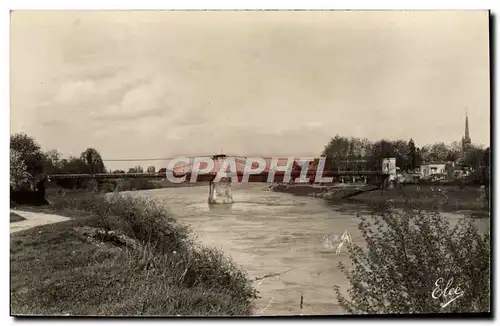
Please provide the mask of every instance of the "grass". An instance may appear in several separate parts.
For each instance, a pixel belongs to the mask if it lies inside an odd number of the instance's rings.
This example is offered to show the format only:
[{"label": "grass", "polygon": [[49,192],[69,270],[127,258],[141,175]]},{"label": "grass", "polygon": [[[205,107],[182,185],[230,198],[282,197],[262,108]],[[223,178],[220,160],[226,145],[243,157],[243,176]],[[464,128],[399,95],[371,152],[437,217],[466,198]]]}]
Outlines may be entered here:
[{"label": "grass", "polygon": [[245,271],[235,264],[220,251],[196,245],[188,228],[175,220],[155,201],[115,195],[109,202],[102,198],[84,199],[80,205],[80,218],[61,223],[43,226],[13,234],[11,238],[11,314],[76,315],[97,315],[101,316],[124,315],[130,316],[139,315],[248,315],[252,313],[256,292]]},{"label": "grass", "polygon": [[45,197],[49,199],[50,205],[42,206],[35,206],[25,205],[19,206],[20,209],[33,212],[56,214],[72,218],[83,218],[95,216],[95,213],[90,209],[91,205],[90,203],[98,198],[104,198],[104,194],[97,195],[85,190],[63,190],[59,188],[49,188]]},{"label": "grass", "polygon": [[[419,206],[419,208],[427,210],[434,210],[436,203],[438,203],[439,209],[445,211],[467,210],[476,211],[489,211],[489,205],[480,199],[480,190],[479,186],[467,186],[460,190],[457,186],[445,185],[438,186],[405,184],[401,189],[396,188],[379,190],[361,193],[347,199],[348,200],[339,198],[345,193],[339,190],[340,195],[329,200],[333,202],[344,203],[348,202],[372,205],[377,205],[382,204],[389,200],[395,205],[399,207],[405,207],[409,197],[413,204]],[[307,187],[299,187],[295,186],[290,188],[282,187],[275,188],[274,191],[292,193],[302,196],[306,196],[315,191]],[[440,192],[435,189],[440,189],[446,193],[446,197]]]},{"label": "grass", "polygon": [[[435,186],[423,185],[419,187],[415,185],[406,185],[401,189],[389,189],[361,194],[352,198],[355,201],[362,201],[376,203],[381,203],[390,198],[394,204],[405,205],[408,198],[411,198],[412,202],[422,208],[432,209],[437,201],[442,210],[488,210],[488,205],[480,200],[480,187],[470,186],[460,189],[455,186],[443,185],[445,186]],[[441,194],[446,192],[446,197]],[[435,190],[440,188],[442,192]]]},{"label": "grass", "polygon": [[21,216],[15,213],[11,212],[10,213],[10,223],[15,222],[17,222],[25,220],[26,219]]}]

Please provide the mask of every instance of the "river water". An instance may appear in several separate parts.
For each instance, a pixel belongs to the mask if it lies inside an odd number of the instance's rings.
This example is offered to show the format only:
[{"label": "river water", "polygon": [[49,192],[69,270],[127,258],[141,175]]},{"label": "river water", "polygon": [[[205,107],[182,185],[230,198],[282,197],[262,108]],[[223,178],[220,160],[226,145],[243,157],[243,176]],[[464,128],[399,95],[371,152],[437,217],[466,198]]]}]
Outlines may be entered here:
[{"label": "river water", "polygon": [[[236,202],[231,205],[208,205],[208,187],[193,187],[171,188],[131,192],[134,195],[145,196],[159,200],[181,221],[190,225],[194,233],[203,244],[220,248],[238,264],[245,268],[251,278],[269,274],[287,272],[281,275],[267,278],[255,283],[261,298],[256,300],[256,314],[267,315],[311,314],[343,314],[344,312],[338,304],[332,287],[337,284],[342,289],[347,289],[348,283],[345,277],[338,268],[339,261],[348,264],[349,260],[345,249],[338,256],[326,237],[341,236],[344,231],[348,230],[353,242],[363,246],[363,241],[357,226],[359,222],[355,215],[369,213],[368,208],[360,205],[350,207],[334,205],[318,198],[293,196],[289,194],[266,191],[266,184],[246,184],[233,186],[233,197]],[[487,228],[490,220],[484,219],[479,221],[481,229]],[[462,218],[462,214],[445,213],[450,219]],[[303,298],[303,308],[300,308],[301,294]]]}]

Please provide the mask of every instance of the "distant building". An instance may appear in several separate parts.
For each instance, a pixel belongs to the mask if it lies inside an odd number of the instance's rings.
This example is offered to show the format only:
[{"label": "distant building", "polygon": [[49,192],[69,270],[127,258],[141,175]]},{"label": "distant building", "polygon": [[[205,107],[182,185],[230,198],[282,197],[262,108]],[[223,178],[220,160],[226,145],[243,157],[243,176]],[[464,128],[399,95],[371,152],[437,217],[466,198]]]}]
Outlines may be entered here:
[{"label": "distant building", "polygon": [[420,171],[421,177],[428,177],[432,175],[443,174],[446,172],[446,163],[431,163],[427,164],[422,164],[420,167]]},{"label": "distant building", "polygon": [[469,132],[469,128],[468,117],[466,113],[465,122],[465,133],[463,138],[462,136],[462,157],[464,158],[466,154],[471,147],[471,140]]}]

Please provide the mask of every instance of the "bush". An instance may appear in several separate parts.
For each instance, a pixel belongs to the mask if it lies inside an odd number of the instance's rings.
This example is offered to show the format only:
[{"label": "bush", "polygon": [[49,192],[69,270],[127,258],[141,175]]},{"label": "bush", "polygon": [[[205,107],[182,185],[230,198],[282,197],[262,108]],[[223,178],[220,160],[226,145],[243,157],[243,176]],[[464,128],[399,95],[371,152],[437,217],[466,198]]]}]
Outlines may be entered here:
[{"label": "bush", "polygon": [[108,229],[120,230],[126,235],[141,242],[150,246],[155,251],[162,254],[169,253],[173,251],[184,251],[192,245],[192,241],[187,227],[178,223],[176,219],[171,216],[161,204],[154,200],[139,197],[125,196],[118,194],[114,194],[107,197],[95,197],[91,202],[90,208],[100,216],[104,224],[103,226]]},{"label": "bush", "polygon": [[140,190],[141,190],[155,189],[159,187],[154,183],[149,180],[145,179],[136,179],[130,178],[132,179],[122,179],[117,182],[117,186],[119,190],[119,191]]},{"label": "bush", "polygon": [[[349,299],[344,297],[336,285],[335,290],[339,303],[348,313],[426,313],[449,312],[490,312],[489,300],[490,296],[490,241],[489,234],[481,235],[471,220],[463,219],[452,227],[447,219],[442,217],[437,213],[425,213],[409,208],[403,212],[390,209],[374,215],[369,219],[362,216],[359,226],[367,245],[366,250],[354,244],[349,246],[349,255],[353,266],[349,268],[339,263],[339,268],[344,272],[350,282]],[[446,300],[441,296],[433,298],[436,281],[441,278],[440,288],[444,289],[448,281],[453,279],[452,288],[460,287],[464,295],[444,307],[440,307]],[[438,290],[435,295],[440,295]]]},{"label": "bush", "polygon": [[[257,298],[257,293],[245,271],[234,263],[219,250],[196,245],[188,227],[177,222],[159,202],[149,199],[122,195],[116,193],[105,196],[87,194],[83,197],[68,199],[60,204],[64,209],[74,208],[91,212],[98,217],[97,227],[109,231],[117,232],[140,244],[140,249],[127,250],[123,251],[126,256],[124,264],[135,271],[127,274],[134,275],[135,280],[130,280],[131,284],[154,282],[149,289],[143,291],[148,292],[146,301],[156,300],[155,304],[138,305],[136,314],[158,314],[162,315],[181,314],[213,315],[247,315],[252,313],[253,299]],[[130,311],[115,310],[117,307],[109,307],[105,310],[114,314],[130,314]],[[98,239],[116,247],[116,241],[112,241],[113,237],[102,237]],[[158,308],[163,305],[164,309]]]},{"label": "bush", "polygon": [[20,187],[20,185],[24,178],[24,174],[27,168],[25,163],[22,159],[22,156],[20,152],[15,150],[11,148],[10,151],[10,188],[17,191]]}]

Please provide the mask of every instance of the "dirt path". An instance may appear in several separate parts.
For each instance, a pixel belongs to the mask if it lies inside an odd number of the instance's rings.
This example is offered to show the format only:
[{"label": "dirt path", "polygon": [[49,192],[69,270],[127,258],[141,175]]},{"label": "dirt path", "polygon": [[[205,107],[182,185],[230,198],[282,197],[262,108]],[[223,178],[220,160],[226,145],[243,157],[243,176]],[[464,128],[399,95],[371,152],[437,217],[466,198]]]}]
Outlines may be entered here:
[{"label": "dirt path", "polygon": [[10,223],[10,233],[22,231],[34,227],[49,224],[61,222],[71,219],[70,218],[61,216],[60,215],[40,213],[35,212],[21,211],[12,209],[9,211],[19,215],[26,219],[25,220],[17,222]]}]

